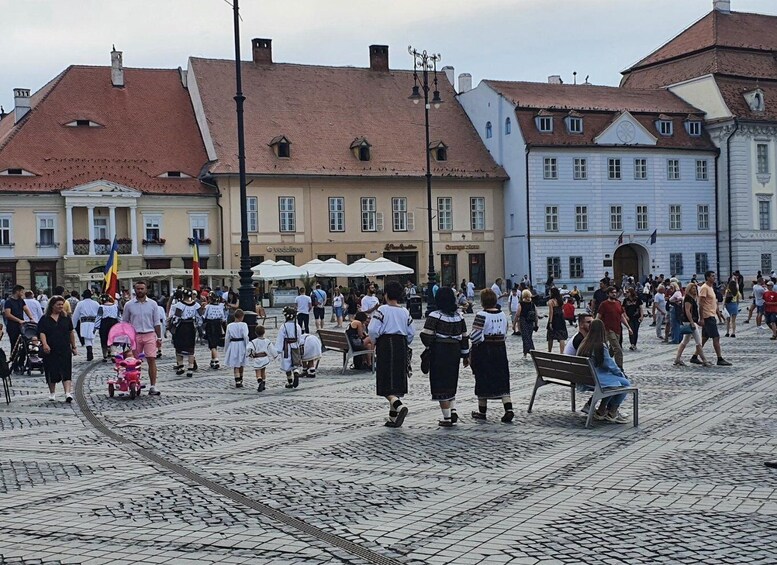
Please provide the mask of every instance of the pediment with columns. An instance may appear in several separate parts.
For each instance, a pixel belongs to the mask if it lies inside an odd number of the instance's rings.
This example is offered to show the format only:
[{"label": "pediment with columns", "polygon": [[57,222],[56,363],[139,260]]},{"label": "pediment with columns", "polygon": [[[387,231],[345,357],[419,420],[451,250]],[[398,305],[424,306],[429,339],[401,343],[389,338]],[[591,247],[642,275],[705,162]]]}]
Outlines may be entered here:
[{"label": "pediment with columns", "polygon": [[67,199],[71,198],[80,202],[85,199],[92,199],[98,201],[112,200],[117,199],[132,200],[136,200],[142,196],[141,192],[126,186],[106,180],[96,180],[76,187],[60,191],[60,194]]}]

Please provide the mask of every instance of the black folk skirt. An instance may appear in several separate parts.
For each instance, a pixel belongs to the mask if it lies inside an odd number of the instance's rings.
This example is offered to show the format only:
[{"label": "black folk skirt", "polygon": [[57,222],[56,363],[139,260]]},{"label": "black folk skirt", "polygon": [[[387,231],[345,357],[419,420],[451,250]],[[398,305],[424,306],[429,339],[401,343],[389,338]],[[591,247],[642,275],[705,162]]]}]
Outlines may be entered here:
[{"label": "black folk skirt", "polygon": [[475,394],[480,399],[491,399],[500,398],[510,394],[510,375],[505,342],[500,340],[491,341],[487,340],[472,347],[471,354],[471,364],[475,379]]},{"label": "black folk skirt", "polygon": [[409,350],[406,336],[402,334],[384,334],[378,338],[375,348],[375,355],[377,360],[376,373],[376,395],[381,396],[395,396],[400,397],[408,393],[408,382]]},{"label": "black folk skirt", "polygon": [[435,339],[431,347],[431,363],[429,376],[432,400],[439,401],[447,401],[455,398],[458,385],[459,369],[461,358],[461,343],[457,340],[443,340]]},{"label": "black folk skirt", "polygon": [[115,318],[107,317],[101,319],[100,324],[99,332],[101,345],[102,349],[107,350],[108,348],[108,335],[110,330],[119,320]]},{"label": "black folk skirt", "polygon": [[222,330],[222,320],[218,319],[209,319],[205,321],[205,332],[209,349],[215,349],[220,346],[224,346],[224,336]]},{"label": "black folk skirt", "polygon": [[196,330],[193,320],[181,320],[174,333],[173,338],[173,343],[176,354],[193,355],[195,350]]}]

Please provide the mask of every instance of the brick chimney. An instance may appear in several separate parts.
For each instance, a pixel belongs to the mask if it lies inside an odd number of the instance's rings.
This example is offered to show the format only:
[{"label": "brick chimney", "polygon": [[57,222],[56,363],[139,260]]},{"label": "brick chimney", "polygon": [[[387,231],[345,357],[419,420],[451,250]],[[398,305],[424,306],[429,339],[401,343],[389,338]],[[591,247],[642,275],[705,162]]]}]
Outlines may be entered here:
[{"label": "brick chimney", "polygon": [[124,83],[123,54],[121,51],[117,51],[114,45],[111,54],[111,77],[112,85],[115,87],[124,88]]},{"label": "brick chimney", "polygon": [[372,45],[369,47],[370,59],[370,69],[374,71],[389,72],[389,52],[388,54],[389,47],[386,45]]},{"label": "brick chimney", "polygon": [[730,14],[731,10],[731,4],[730,0],[713,0],[713,10],[722,13],[726,14]]},{"label": "brick chimney", "polygon": [[31,110],[30,95],[30,89],[16,88],[13,90],[14,94],[14,103],[15,123],[17,123]]},{"label": "brick chimney", "polygon": [[254,38],[252,41],[252,59],[255,64],[270,64],[273,62],[272,57],[272,39]]}]

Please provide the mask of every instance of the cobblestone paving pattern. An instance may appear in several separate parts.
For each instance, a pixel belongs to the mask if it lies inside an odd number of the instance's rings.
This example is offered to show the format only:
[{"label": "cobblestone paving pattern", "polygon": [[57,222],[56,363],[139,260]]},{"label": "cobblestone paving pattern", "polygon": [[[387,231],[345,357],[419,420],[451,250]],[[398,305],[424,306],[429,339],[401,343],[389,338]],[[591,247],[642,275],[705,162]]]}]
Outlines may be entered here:
[{"label": "cobblestone paving pattern", "polygon": [[[325,353],[316,379],[303,379],[299,389],[288,391],[277,364],[270,367],[267,392],[258,394],[248,373],[244,390],[235,389],[230,370],[210,371],[206,349],[198,351],[199,370],[192,379],[174,375],[169,342],[160,364],[161,397],[107,398],[105,381],[111,366],[75,358],[76,371],[89,368],[84,389],[91,410],[129,443],[119,445],[90,426],[75,404],[48,401],[41,376],[15,376],[12,405],[0,407],[0,564],[153,563],[361,564],[367,561],[233,501],[140,456],[135,447],[149,449],[199,475],[318,528],[402,563],[504,564],[600,563],[744,564],[777,562],[777,473],[762,464],[777,457],[777,345],[752,325],[740,327],[736,341],[723,338],[724,353],[734,367],[672,367],[675,348],[658,342],[645,321],[638,352],[624,352],[627,373],[640,388],[640,428],[597,423],[586,431],[582,415],[571,411],[569,391],[550,386],[540,389],[532,415],[526,412],[534,380],[533,364],[522,359],[520,337],[509,338],[515,422],[502,425],[500,404],[491,402],[487,422],[472,421],[468,413],[476,408],[471,371],[462,369],[457,406],[461,421],[455,429],[438,428],[439,409],[429,399],[428,381],[418,368],[420,345],[416,344],[414,375],[406,401],[411,411],[402,430],[384,428],[386,402],[374,395],[374,377],[368,373],[340,374],[341,354]],[[588,397],[578,394],[578,409]]]}]

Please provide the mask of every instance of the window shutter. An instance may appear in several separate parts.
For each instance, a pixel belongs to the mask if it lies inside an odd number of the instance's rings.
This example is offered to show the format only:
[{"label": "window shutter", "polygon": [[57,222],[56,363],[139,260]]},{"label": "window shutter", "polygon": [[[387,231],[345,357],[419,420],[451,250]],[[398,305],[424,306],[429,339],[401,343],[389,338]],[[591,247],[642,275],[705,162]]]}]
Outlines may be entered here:
[{"label": "window shutter", "polygon": [[384,230],[384,216],[382,212],[376,212],[376,225],[375,227],[376,231],[381,232]]},{"label": "window shutter", "polygon": [[414,231],[414,213],[412,212],[407,212],[407,231]]}]

